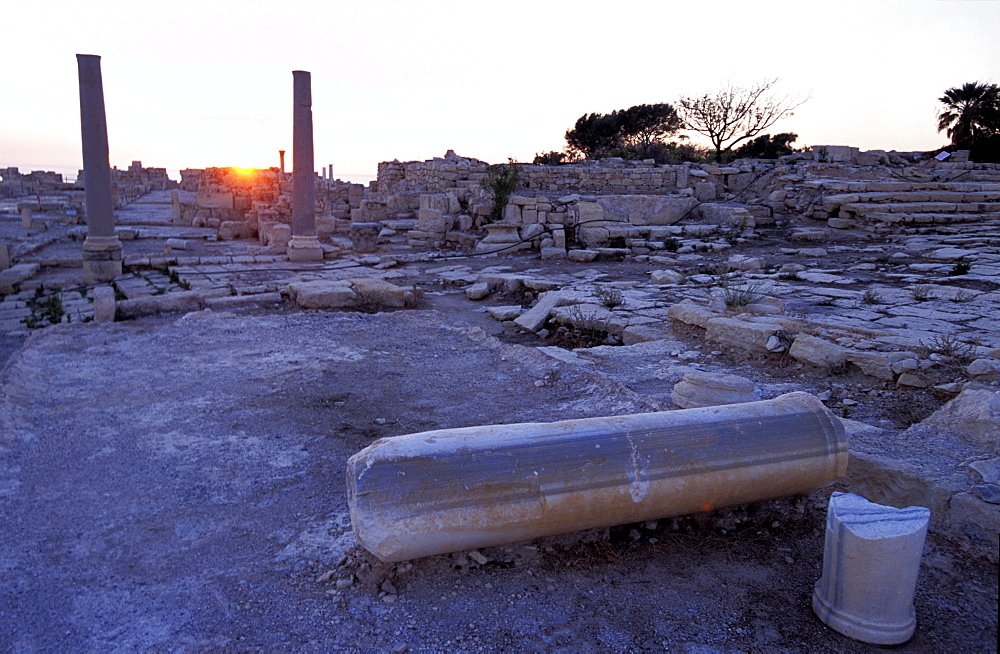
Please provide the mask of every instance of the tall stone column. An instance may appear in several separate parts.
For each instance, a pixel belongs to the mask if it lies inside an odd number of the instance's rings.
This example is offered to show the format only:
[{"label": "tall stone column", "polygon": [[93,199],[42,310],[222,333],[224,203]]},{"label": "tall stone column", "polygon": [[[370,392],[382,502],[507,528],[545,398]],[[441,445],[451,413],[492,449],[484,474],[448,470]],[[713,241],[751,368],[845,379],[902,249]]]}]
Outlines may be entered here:
[{"label": "tall stone column", "polygon": [[85,280],[89,282],[102,282],[111,281],[122,274],[122,245],[115,233],[113,203],[106,116],[99,55],[77,54],[80,94],[83,169],[88,233],[83,245],[83,267]]},{"label": "tall stone column", "polygon": [[279,162],[280,160],[279,172],[283,174],[285,173],[285,150],[279,150]]},{"label": "tall stone column", "polygon": [[313,143],[313,128],[311,102],[311,74],[306,71],[293,71],[293,179],[291,239],[288,245],[288,257],[290,261],[322,261],[323,251],[316,235],[315,224],[315,181]]}]

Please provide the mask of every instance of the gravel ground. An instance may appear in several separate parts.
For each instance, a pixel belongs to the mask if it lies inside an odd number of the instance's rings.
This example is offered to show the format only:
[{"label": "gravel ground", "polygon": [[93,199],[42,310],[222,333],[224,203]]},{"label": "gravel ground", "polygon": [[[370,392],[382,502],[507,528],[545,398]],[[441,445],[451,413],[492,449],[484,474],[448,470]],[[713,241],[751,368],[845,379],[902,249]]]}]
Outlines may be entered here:
[{"label": "gravel ground", "polygon": [[[532,651],[835,652],[876,651],[828,630],[811,612],[810,596],[821,567],[825,504],[831,490],[722,511],[388,565],[355,548],[347,512],[344,475],[346,458],[379,437],[447,427],[631,413],[650,410],[651,404],[623,386],[424,310],[372,315],[345,313],[198,314],[108,325],[63,325],[38,332],[7,362],[0,396],[0,651]],[[898,651],[996,651],[997,566],[963,556],[943,541],[930,539],[916,595],[917,634]]]}]

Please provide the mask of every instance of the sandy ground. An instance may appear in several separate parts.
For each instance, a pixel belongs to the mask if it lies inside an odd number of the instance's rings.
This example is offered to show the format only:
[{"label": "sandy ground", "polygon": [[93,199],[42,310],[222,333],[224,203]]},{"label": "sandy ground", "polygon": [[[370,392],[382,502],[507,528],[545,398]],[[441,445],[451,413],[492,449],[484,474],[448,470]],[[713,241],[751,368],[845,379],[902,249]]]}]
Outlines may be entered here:
[{"label": "sandy ground", "polygon": [[[821,567],[825,505],[831,490],[707,514],[592,531],[516,545],[387,565],[356,549],[347,512],[344,474],[346,458],[379,437],[440,428],[650,411],[649,401],[609,379],[496,339],[434,311],[365,314],[278,311],[253,315],[206,313],[106,325],[63,325],[39,331],[7,361],[0,392],[0,651],[515,651],[848,652],[876,650],[828,630],[811,612],[810,596]],[[946,542],[932,537],[927,546],[916,596],[917,633],[899,652],[996,651],[997,566],[959,553]]]}]

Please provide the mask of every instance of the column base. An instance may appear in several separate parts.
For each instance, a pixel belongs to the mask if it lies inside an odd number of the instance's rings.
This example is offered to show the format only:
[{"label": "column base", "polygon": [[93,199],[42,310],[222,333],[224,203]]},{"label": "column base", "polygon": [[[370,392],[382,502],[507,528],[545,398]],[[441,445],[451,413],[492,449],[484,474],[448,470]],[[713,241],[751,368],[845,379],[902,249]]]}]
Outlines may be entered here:
[{"label": "column base", "polygon": [[287,250],[287,256],[289,261],[298,262],[319,261],[323,261],[323,249],[317,237],[315,236],[309,236],[293,235],[288,243]]},{"label": "column base", "polygon": [[88,236],[84,241],[82,254],[84,278],[88,283],[111,281],[122,275],[122,245],[117,236],[107,237],[100,237]]}]

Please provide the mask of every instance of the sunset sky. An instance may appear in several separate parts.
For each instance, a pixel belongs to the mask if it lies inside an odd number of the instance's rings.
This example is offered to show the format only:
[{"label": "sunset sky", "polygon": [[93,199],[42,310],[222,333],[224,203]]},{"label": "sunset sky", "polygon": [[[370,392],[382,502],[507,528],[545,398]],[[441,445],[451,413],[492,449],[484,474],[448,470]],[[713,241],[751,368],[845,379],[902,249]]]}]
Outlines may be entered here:
[{"label": "sunset sky", "polygon": [[0,167],[76,169],[81,163],[76,52],[102,55],[112,165],[126,167],[133,158],[172,171],[185,167],[277,165],[277,150],[291,150],[292,69],[312,71],[316,168],[333,163],[335,176],[374,176],[379,160],[428,160],[449,150],[488,161],[531,160],[536,152],[562,149],[564,131],[583,113],[610,111],[642,103],[675,102],[677,97],[777,77],[779,92],[811,99],[770,131],[795,131],[800,145],[841,144],[870,149],[921,150],[942,146],[947,139],[936,131],[937,99],[945,89],[971,81],[1000,82],[1000,0],[733,1],[669,2],[665,0],[621,2],[514,0],[498,3],[421,0],[217,1],[57,1],[3,3],[4,59],[0,75]]}]

